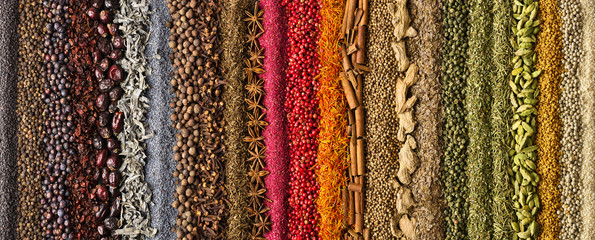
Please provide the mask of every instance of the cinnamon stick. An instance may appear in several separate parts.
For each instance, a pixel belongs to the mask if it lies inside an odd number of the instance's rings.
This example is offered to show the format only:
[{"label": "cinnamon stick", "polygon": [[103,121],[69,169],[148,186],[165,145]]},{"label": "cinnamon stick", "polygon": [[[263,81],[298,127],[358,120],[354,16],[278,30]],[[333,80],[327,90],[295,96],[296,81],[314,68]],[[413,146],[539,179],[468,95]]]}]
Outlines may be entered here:
[{"label": "cinnamon stick", "polygon": [[364,139],[357,139],[357,175],[363,175],[365,171],[365,167],[364,150]]},{"label": "cinnamon stick", "polygon": [[348,2],[346,6],[348,6],[347,17],[347,29],[352,29],[354,26],[354,16],[356,8],[358,4],[357,0],[348,0]]},{"label": "cinnamon stick", "polygon": [[357,175],[357,170],[358,166],[357,159],[357,139],[355,135],[356,134],[352,134],[350,141],[350,174],[353,176]]},{"label": "cinnamon stick", "polygon": [[350,109],[354,109],[359,106],[359,104],[354,90],[351,83],[348,80],[344,72],[343,72],[339,75],[341,75],[341,84],[343,88],[346,98],[348,104]]},{"label": "cinnamon stick", "polygon": [[344,71],[347,72],[353,68],[352,62],[351,62],[346,50],[343,46],[340,51],[341,51],[343,67]]},{"label": "cinnamon stick", "polygon": [[351,191],[357,192],[361,193],[362,191],[363,186],[360,184],[351,182],[351,183],[348,184],[348,190]]},{"label": "cinnamon stick", "polygon": [[367,26],[368,25],[369,17],[369,0],[360,0],[362,3],[362,7],[363,13],[361,21],[360,20],[359,25],[363,26]]},{"label": "cinnamon stick", "polygon": [[357,106],[359,107],[355,108],[355,121],[356,135],[358,138],[362,138],[364,135],[364,111],[363,106]]},{"label": "cinnamon stick", "polygon": [[356,60],[355,62],[359,64],[365,64],[365,48],[367,31],[367,27],[365,26],[360,25],[359,27],[358,25],[357,36],[357,48],[358,50],[356,54]]}]

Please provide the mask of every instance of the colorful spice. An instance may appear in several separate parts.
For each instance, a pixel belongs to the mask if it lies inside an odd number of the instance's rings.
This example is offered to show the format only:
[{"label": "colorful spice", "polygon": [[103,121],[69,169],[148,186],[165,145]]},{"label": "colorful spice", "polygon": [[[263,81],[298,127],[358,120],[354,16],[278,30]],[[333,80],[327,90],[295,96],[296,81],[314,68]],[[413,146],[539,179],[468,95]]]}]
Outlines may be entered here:
[{"label": "colorful spice", "polygon": [[560,182],[561,200],[561,205],[562,209],[559,211],[561,232],[560,230],[560,240],[571,240],[578,239],[580,235],[581,225],[580,211],[581,205],[581,193],[580,171],[582,161],[581,150],[582,152],[581,135],[583,127],[581,124],[582,107],[579,90],[579,80],[578,76],[580,63],[583,62],[582,41],[582,35],[583,19],[579,0],[571,0],[569,1],[560,1],[562,24],[561,29],[562,35],[564,60],[563,61],[565,71],[562,75],[560,105],[560,111],[562,122],[562,130],[561,149],[562,155],[560,160],[561,168]]},{"label": "colorful spice", "polygon": [[43,139],[47,159],[45,168],[46,174],[42,182],[43,199],[41,199],[42,213],[41,228],[45,239],[71,239],[75,237],[73,231],[69,208],[71,204],[68,198],[69,192],[66,175],[72,172],[72,166],[75,150],[73,145],[74,141],[73,130],[74,124],[71,92],[73,83],[70,82],[69,73],[66,64],[69,51],[72,46],[67,39],[68,19],[70,19],[69,7],[66,1],[56,0],[49,0],[44,3],[44,12],[48,17],[49,21],[46,26],[46,34],[44,38],[44,63],[42,70],[44,80],[44,92],[41,96],[48,108],[43,111],[48,118],[44,124],[43,130],[46,134]]},{"label": "colorful spice", "polygon": [[582,44],[579,46],[585,54],[582,56],[579,77],[579,87],[582,110],[582,123],[583,129],[581,139],[583,145],[581,155],[582,161],[580,173],[580,183],[582,183],[581,200],[581,215],[582,225],[580,231],[580,239],[585,240],[590,240],[595,234],[595,127],[593,127],[595,123],[595,22],[595,2],[590,0],[581,0],[581,12],[584,19],[582,29]]},{"label": "colorful spice", "polygon": [[[541,200],[541,210],[537,215],[537,221],[542,231],[538,235],[540,239],[559,239],[560,229],[558,212],[561,208],[560,190],[557,188],[560,181],[560,155],[561,121],[559,113],[560,88],[561,76],[564,70],[562,64],[562,36],[560,31],[561,23],[558,1],[552,0],[539,1],[538,13],[541,29],[537,37],[536,51],[537,55],[537,69],[543,71],[537,85],[539,91],[537,113],[537,132],[536,143],[538,147],[536,164],[538,174],[541,179],[537,187],[538,195]],[[536,32],[540,28],[534,28]]]},{"label": "colorful spice", "polygon": [[321,17],[320,30],[321,34],[317,50],[321,64],[319,77],[320,87],[318,94],[320,113],[320,128],[318,154],[318,162],[319,168],[316,172],[317,181],[320,186],[319,196],[316,202],[320,217],[320,238],[324,240],[331,239],[340,239],[344,223],[342,207],[344,204],[340,189],[346,188],[345,171],[348,165],[348,155],[346,149],[348,149],[348,139],[345,135],[346,123],[346,104],[339,76],[341,59],[339,42],[341,26],[340,20],[345,8],[343,0],[321,0]]},{"label": "colorful spice", "polygon": [[492,203],[491,207],[493,224],[493,239],[503,240],[512,238],[512,228],[511,224],[513,217],[512,201],[513,191],[512,179],[509,171],[513,165],[512,159],[509,155],[510,150],[511,132],[509,128],[512,117],[512,111],[510,99],[511,90],[508,84],[511,77],[511,69],[512,65],[511,60],[513,52],[510,39],[512,38],[511,29],[511,16],[512,2],[507,0],[496,0],[493,5],[493,21],[492,26],[493,32],[491,37],[493,44],[493,76],[489,76],[492,93],[492,101],[490,117],[491,133],[490,137],[491,147],[493,187],[492,190]]},{"label": "colorful spice", "polygon": [[442,127],[442,104],[440,93],[441,50],[443,38],[441,18],[442,12],[439,6],[442,1],[436,0],[410,0],[411,26],[419,32],[417,37],[407,39],[407,55],[418,65],[420,75],[417,83],[410,87],[411,94],[418,98],[413,113],[418,123],[412,135],[417,141],[417,154],[420,163],[419,167],[412,176],[411,185],[412,195],[416,201],[416,207],[412,209],[411,217],[415,219],[415,231],[416,239],[444,239],[444,211],[445,203],[442,197],[443,191],[440,177],[442,153],[442,146],[440,138]]},{"label": "colorful spice", "polygon": [[290,151],[290,167],[289,228],[291,239],[318,239],[319,225],[319,214],[316,208],[315,201],[318,197],[319,186],[316,181],[315,171],[318,167],[317,162],[319,114],[317,92],[319,88],[319,81],[315,78],[319,73],[320,64],[316,52],[316,47],[318,42],[320,17],[319,10],[321,4],[317,1],[306,2],[285,0],[281,3],[285,6],[288,19],[288,29],[287,36],[289,41],[288,52],[288,67],[286,73],[287,80],[285,108],[287,109],[288,129],[288,135]]},{"label": "colorful spice", "polygon": [[467,217],[466,205],[467,181],[465,174],[466,164],[466,148],[468,141],[465,117],[467,115],[464,106],[464,90],[466,86],[466,78],[468,71],[465,61],[467,57],[467,29],[468,7],[465,0],[445,1],[443,11],[444,15],[444,30],[445,40],[443,53],[442,70],[443,81],[442,96],[444,107],[444,130],[443,134],[444,148],[443,170],[442,175],[444,187],[444,196],[447,206],[445,210],[446,234],[446,239],[464,239],[467,235],[466,221]]},{"label": "colorful spice", "polygon": [[534,69],[537,56],[534,52],[535,37],[539,29],[539,20],[537,22],[538,4],[534,2],[520,6],[515,4],[513,8],[512,32],[515,39],[511,39],[514,56],[511,62],[512,68],[509,84],[511,91],[510,97],[513,113],[511,120],[512,139],[510,143],[510,156],[513,160],[512,171],[514,193],[512,197],[514,214],[511,223],[513,231],[513,237],[522,239],[533,238],[537,236],[539,227],[535,217],[540,208],[540,195],[536,194],[536,186],[539,186],[539,176],[535,173],[538,159],[536,153],[537,147],[535,142],[536,136],[536,111],[535,107],[538,102],[538,78],[541,72]]},{"label": "colorful spice", "polygon": [[27,238],[38,239],[42,237],[42,231],[40,227],[41,213],[40,201],[42,193],[40,188],[41,180],[45,178],[43,168],[45,159],[41,141],[43,137],[42,124],[46,121],[43,112],[47,107],[41,97],[43,90],[43,80],[41,70],[43,62],[43,38],[45,30],[46,15],[39,13],[43,12],[42,0],[29,1],[29,0],[19,1],[19,25],[17,29],[19,37],[18,81],[17,86],[18,97],[17,112],[19,119],[17,136],[18,140],[17,152],[18,180],[18,225],[16,230],[18,234],[18,240]]},{"label": "colorful spice", "polygon": [[173,51],[171,58],[175,69],[174,78],[170,81],[176,96],[170,106],[173,110],[171,117],[174,126],[178,131],[176,135],[177,142],[174,148],[174,158],[178,163],[173,175],[178,186],[174,195],[175,200],[171,205],[178,210],[176,236],[180,239],[224,239],[228,216],[227,191],[224,186],[225,178],[225,163],[222,159],[227,149],[223,146],[225,121],[223,120],[224,104],[222,100],[223,83],[222,79],[220,39],[217,37],[221,7],[218,1],[204,1],[168,0],[168,7],[173,20],[167,24],[172,33],[169,44]]},{"label": "colorful spice", "polygon": [[99,235],[96,230],[99,220],[95,216],[93,194],[95,185],[94,174],[97,170],[94,164],[93,150],[90,144],[96,133],[93,121],[97,113],[94,109],[95,98],[98,94],[96,80],[93,76],[96,67],[92,57],[93,52],[98,51],[96,43],[99,38],[96,29],[96,25],[87,14],[87,10],[91,5],[91,1],[70,1],[71,27],[69,33],[69,42],[72,46],[68,55],[68,67],[73,70],[70,74],[70,80],[73,86],[72,91],[74,131],[74,140],[77,151],[72,168],[73,174],[69,175],[68,180],[71,194],[70,199],[73,204],[70,212],[73,219],[72,224],[76,239],[98,239]]},{"label": "colorful spice", "polygon": [[122,33],[126,50],[121,59],[117,62],[127,74],[120,85],[124,91],[122,98],[118,102],[117,107],[124,114],[122,132],[117,137],[122,150],[120,154],[123,158],[122,166],[118,169],[122,174],[122,184],[119,189],[122,194],[122,226],[113,232],[118,235],[122,235],[127,239],[137,239],[141,236],[153,237],[157,230],[149,226],[151,218],[149,207],[151,203],[152,192],[145,180],[144,168],[146,163],[145,140],[153,136],[147,132],[147,127],[144,122],[149,100],[143,95],[149,87],[146,78],[148,74],[147,59],[144,52],[147,45],[150,24],[149,13],[149,4],[145,1],[121,0],[119,10],[114,19],[114,24],[120,24],[119,29]]},{"label": "colorful spice", "polygon": [[264,235],[267,239],[276,240],[288,239],[288,214],[289,176],[289,166],[286,113],[284,106],[286,92],[285,87],[286,83],[285,72],[287,65],[286,48],[287,50],[286,17],[280,0],[260,0],[259,5],[264,12],[262,24],[265,31],[259,39],[264,54],[263,65],[264,73],[259,75],[264,81],[264,89],[266,93],[263,98],[263,105],[266,110],[265,121],[269,124],[263,131],[264,143],[267,149],[265,153],[265,170],[271,172],[264,179],[266,191],[266,198],[272,200],[264,202],[265,207],[271,208],[268,212],[272,225],[270,231]]}]

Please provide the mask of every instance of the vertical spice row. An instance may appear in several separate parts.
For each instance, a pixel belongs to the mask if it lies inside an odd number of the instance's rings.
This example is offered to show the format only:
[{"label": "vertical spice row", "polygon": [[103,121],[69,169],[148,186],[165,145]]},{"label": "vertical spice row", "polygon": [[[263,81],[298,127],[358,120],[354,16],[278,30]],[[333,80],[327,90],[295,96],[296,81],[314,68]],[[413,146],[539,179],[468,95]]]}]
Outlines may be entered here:
[{"label": "vertical spice row", "polygon": [[562,60],[563,56],[562,49],[562,36],[560,31],[561,23],[559,1],[549,0],[541,0],[539,5],[535,4],[535,11],[539,11],[538,21],[533,21],[534,25],[540,24],[531,28],[526,28],[525,32],[529,30],[538,31],[537,42],[535,49],[537,61],[536,69],[542,71],[537,86],[540,94],[535,94],[537,98],[537,134],[536,138],[537,152],[536,170],[540,178],[537,188],[537,192],[541,201],[541,209],[537,214],[537,222],[540,226],[539,238],[552,239],[560,238],[560,220],[557,212],[561,209],[561,194],[558,186],[560,179],[561,122],[559,104],[561,92],[560,86],[563,69]]},{"label": "vertical spice row", "polygon": [[492,183],[491,144],[487,133],[491,131],[490,123],[491,91],[489,79],[492,75],[491,49],[492,9],[491,1],[475,0],[469,0],[469,36],[467,66],[469,73],[466,80],[465,96],[466,118],[467,123],[469,143],[467,147],[467,160],[466,164],[468,213],[467,218],[467,233],[469,239],[489,239],[492,235],[492,212],[490,203],[492,195],[490,187]]},{"label": "vertical spice row", "polygon": [[512,199],[513,193],[512,177],[509,173],[513,163],[509,152],[513,149],[510,145],[511,137],[511,132],[509,128],[512,116],[512,106],[510,101],[511,91],[508,83],[511,78],[511,69],[512,65],[511,60],[513,55],[512,44],[510,40],[513,36],[511,32],[512,25],[511,20],[512,15],[511,11],[513,2],[506,0],[498,0],[493,3],[493,22],[491,26],[493,30],[491,38],[493,46],[491,53],[493,57],[493,75],[489,79],[489,85],[492,90],[492,102],[490,116],[491,133],[490,137],[491,146],[493,187],[492,192],[493,232],[493,239],[510,239],[512,236],[512,226],[513,212]]},{"label": "vertical spice row", "polygon": [[44,83],[44,92],[41,96],[48,108],[43,110],[48,119],[44,123],[44,130],[47,134],[43,138],[46,161],[45,169],[46,173],[42,183],[43,198],[41,199],[42,213],[41,228],[45,239],[74,239],[74,234],[72,230],[70,212],[68,211],[71,204],[68,199],[69,191],[67,187],[66,175],[72,171],[73,156],[75,152],[73,130],[74,124],[71,92],[73,85],[69,78],[69,71],[66,66],[68,53],[72,45],[68,43],[67,32],[70,19],[69,6],[66,1],[50,0],[44,3],[44,13],[49,17],[46,26],[46,34],[44,38],[44,64],[42,68]]},{"label": "vertical spice row", "polygon": [[17,238],[21,239],[30,238],[37,239],[42,237],[42,231],[40,226],[41,214],[41,205],[40,201],[42,197],[41,186],[44,170],[43,165],[44,157],[42,145],[43,132],[42,125],[45,121],[43,112],[47,107],[41,97],[43,90],[43,80],[41,71],[43,60],[43,39],[45,32],[46,15],[42,14],[43,10],[42,0],[31,1],[23,0],[19,2],[19,24],[17,29],[19,40],[18,52],[19,51],[17,79],[17,113],[19,117],[17,134],[18,140],[17,153],[19,202],[17,207],[18,215]]},{"label": "vertical spice row", "polygon": [[467,235],[466,227],[467,212],[466,207],[467,179],[465,175],[466,165],[466,151],[468,140],[465,116],[467,115],[464,106],[464,90],[466,86],[466,76],[468,76],[468,70],[465,63],[467,56],[467,28],[469,7],[466,0],[445,1],[443,8],[444,16],[443,20],[444,28],[444,43],[442,67],[443,84],[442,89],[442,96],[444,107],[444,130],[443,134],[444,148],[442,179],[444,187],[444,196],[447,206],[445,210],[446,239],[464,239]]},{"label": "vertical spice row", "polygon": [[562,75],[560,103],[560,112],[562,120],[562,128],[561,149],[562,155],[560,160],[561,168],[560,182],[559,186],[561,193],[560,230],[560,239],[565,240],[578,239],[580,235],[581,225],[580,210],[581,212],[581,191],[582,185],[580,181],[580,170],[583,159],[581,155],[582,147],[581,136],[583,127],[581,124],[581,117],[583,113],[579,89],[580,84],[578,76],[580,64],[584,55],[582,49],[582,43],[583,34],[582,30],[583,24],[582,12],[579,0],[573,0],[569,1],[560,1],[560,12],[562,20],[561,30],[562,36],[562,43],[563,47],[562,52],[564,56],[562,61],[565,70]]},{"label": "vertical spice row", "polygon": [[318,152],[318,162],[319,168],[316,172],[317,181],[320,186],[320,193],[315,205],[320,213],[320,230],[319,235],[321,239],[340,239],[345,221],[342,209],[345,203],[341,193],[338,189],[345,188],[346,180],[344,171],[348,165],[347,140],[345,135],[346,117],[345,109],[346,105],[340,85],[339,73],[341,60],[340,59],[339,42],[341,26],[340,20],[345,8],[345,1],[323,0],[321,6],[320,38],[317,50],[321,65],[319,78],[320,86],[317,97],[320,101],[320,128]]},{"label": "vertical spice row", "polygon": [[225,122],[223,118],[224,105],[222,95],[224,83],[222,79],[220,39],[218,35],[219,31],[221,4],[217,1],[187,1],[167,0],[168,6],[173,20],[167,24],[171,31],[169,46],[173,51],[171,57],[175,70],[171,83],[175,96],[170,106],[173,110],[171,117],[176,133],[177,142],[174,148],[174,158],[178,163],[173,174],[177,185],[172,206],[178,209],[176,233],[178,239],[210,238],[222,240],[229,213],[227,203],[227,191],[225,187],[225,163],[222,158],[226,151],[223,143]]},{"label": "vertical spice row", "polygon": [[[145,141],[152,137],[153,133],[148,133],[146,121],[146,114],[149,100],[146,96],[146,92],[149,87],[146,79],[149,72],[147,57],[145,51],[148,41],[150,24],[149,15],[149,4],[131,0],[120,0],[120,5],[112,24],[107,26],[117,27],[116,32],[121,33],[125,49],[123,53],[115,53],[118,57],[111,59],[120,66],[125,73],[119,85],[123,90],[122,96],[116,106],[123,115],[121,133],[117,135],[121,150],[122,162],[119,170],[122,176],[121,183],[119,189],[122,195],[121,225],[113,232],[127,239],[135,239],[139,237],[154,237],[157,230],[150,225],[151,215],[148,207],[152,202],[152,192],[145,178],[145,168],[147,161]],[[114,37],[111,42],[115,43]]]},{"label": "vertical spice row", "polygon": [[[248,97],[244,94],[245,78],[251,69],[242,69],[246,61],[246,54],[245,43],[249,41],[251,36],[247,35],[248,30],[243,21],[245,13],[252,5],[250,1],[244,0],[221,0],[222,10],[219,15],[221,19],[220,30],[222,57],[223,79],[226,83],[222,93],[222,99],[225,104],[223,115],[225,123],[225,143],[226,151],[223,157],[225,164],[225,185],[228,194],[230,218],[227,222],[225,233],[228,239],[248,239],[251,233],[252,226],[248,209],[250,201],[255,201],[263,194],[260,189],[252,188],[247,177],[248,171],[248,154],[249,146],[243,141],[249,130],[248,111],[245,107],[244,100]],[[250,146],[259,143],[259,139],[255,136]],[[263,153],[258,150],[257,154]]]},{"label": "vertical spice row", "polygon": [[270,172],[264,179],[266,191],[265,196],[272,201],[265,201],[264,206],[271,209],[266,213],[270,216],[271,224],[271,230],[265,234],[266,239],[278,240],[287,238],[288,230],[288,219],[289,173],[289,151],[287,135],[287,127],[286,110],[284,106],[286,91],[286,82],[287,78],[285,72],[288,63],[286,50],[288,45],[287,26],[287,16],[280,0],[260,0],[259,5],[263,12],[262,17],[263,32],[259,40],[263,52],[262,67],[264,72],[258,75],[264,80],[263,89],[266,94],[263,97],[263,106],[266,110],[265,121],[269,125],[262,131],[263,141],[266,148],[264,161],[266,165],[264,169]]},{"label": "vertical spice row", "polygon": [[595,35],[595,2],[588,0],[580,0],[581,12],[584,19],[582,30],[582,48],[584,55],[580,65],[579,82],[580,99],[583,107],[583,113],[581,122],[584,127],[581,138],[583,144],[581,153],[582,161],[580,173],[580,181],[582,185],[581,193],[581,211],[580,216],[582,225],[580,231],[580,239],[583,240],[591,239],[595,234],[595,134],[595,129],[593,125],[595,121]]}]

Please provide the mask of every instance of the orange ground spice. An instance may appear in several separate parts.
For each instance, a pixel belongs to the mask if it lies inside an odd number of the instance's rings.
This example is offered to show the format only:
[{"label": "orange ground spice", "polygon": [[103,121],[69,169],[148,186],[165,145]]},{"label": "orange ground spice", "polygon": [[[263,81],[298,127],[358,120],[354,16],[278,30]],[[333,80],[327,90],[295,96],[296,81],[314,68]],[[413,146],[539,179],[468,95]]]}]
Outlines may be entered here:
[{"label": "orange ground spice", "polygon": [[347,112],[346,102],[338,75],[341,70],[341,60],[339,43],[341,24],[344,10],[345,0],[322,0],[320,29],[321,33],[318,50],[321,66],[319,78],[320,84],[320,89],[318,93],[320,112],[321,117],[319,138],[317,179],[320,187],[319,196],[316,203],[320,216],[319,226],[320,228],[319,235],[322,240],[331,240],[340,239],[343,224],[341,190],[346,184],[345,172],[348,166],[348,139],[346,135],[347,122],[346,118]]},{"label": "orange ground spice", "polygon": [[537,58],[537,69],[543,70],[541,76],[538,80],[538,88],[540,92],[538,97],[537,132],[536,143],[538,147],[537,156],[537,172],[541,179],[537,188],[542,208],[536,217],[541,230],[538,238],[544,240],[559,239],[560,225],[557,211],[561,209],[561,204],[560,200],[561,194],[558,188],[561,170],[559,161],[561,156],[561,120],[559,112],[559,107],[561,76],[563,69],[562,60],[563,56],[562,49],[561,19],[557,0],[540,0],[539,5],[539,19],[541,23],[541,30],[538,35],[536,48]]}]

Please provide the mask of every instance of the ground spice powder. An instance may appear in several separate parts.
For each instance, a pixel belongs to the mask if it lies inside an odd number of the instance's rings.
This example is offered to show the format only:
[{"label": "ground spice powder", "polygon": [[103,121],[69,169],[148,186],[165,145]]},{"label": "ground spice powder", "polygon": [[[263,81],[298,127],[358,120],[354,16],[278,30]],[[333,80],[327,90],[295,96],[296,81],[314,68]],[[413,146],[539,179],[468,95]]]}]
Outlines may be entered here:
[{"label": "ground spice powder", "polygon": [[539,5],[540,11],[539,18],[542,28],[538,35],[536,48],[537,58],[537,69],[543,71],[538,83],[539,97],[538,95],[537,132],[536,143],[538,147],[536,164],[538,173],[541,179],[540,183],[537,188],[541,202],[542,210],[538,213],[537,218],[541,231],[539,235],[539,239],[549,240],[559,238],[560,228],[557,211],[561,208],[560,193],[558,186],[560,178],[560,156],[561,122],[558,103],[561,95],[560,83],[563,70],[562,62],[561,21],[559,11],[558,0],[541,0]]}]

